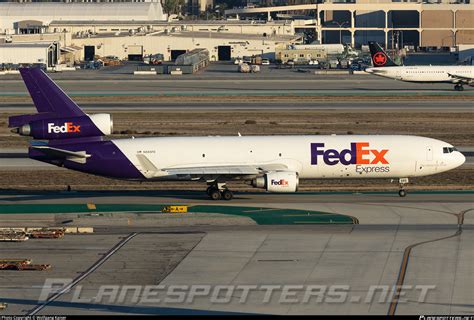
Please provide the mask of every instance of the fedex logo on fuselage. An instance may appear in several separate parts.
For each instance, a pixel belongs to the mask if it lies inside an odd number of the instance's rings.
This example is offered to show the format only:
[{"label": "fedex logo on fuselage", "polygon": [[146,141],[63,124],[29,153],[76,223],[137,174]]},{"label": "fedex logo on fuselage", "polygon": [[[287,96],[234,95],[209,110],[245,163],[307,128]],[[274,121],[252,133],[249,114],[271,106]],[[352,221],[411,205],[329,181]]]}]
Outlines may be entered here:
[{"label": "fedex logo on fuselage", "polygon": [[48,123],[48,133],[79,133],[80,131],[80,125],[74,125],[73,122],[65,122],[63,126],[57,126],[53,123]]},{"label": "fedex logo on fuselage", "polygon": [[289,182],[288,181],[284,179],[276,180],[272,179],[271,182],[271,184],[277,186],[275,185],[282,186],[289,186]]},{"label": "fedex logo on fuselage", "polygon": [[311,143],[311,164],[316,165],[320,164],[320,158],[326,165],[335,165],[339,163],[346,165],[355,164],[359,165],[390,164],[385,157],[389,150],[385,149],[380,150],[374,149],[370,149],[370,145],[369,142],[354,142],[350,144],[350,149],[344,149],[340,151],[333,149],[324,149],[325,143]]}]

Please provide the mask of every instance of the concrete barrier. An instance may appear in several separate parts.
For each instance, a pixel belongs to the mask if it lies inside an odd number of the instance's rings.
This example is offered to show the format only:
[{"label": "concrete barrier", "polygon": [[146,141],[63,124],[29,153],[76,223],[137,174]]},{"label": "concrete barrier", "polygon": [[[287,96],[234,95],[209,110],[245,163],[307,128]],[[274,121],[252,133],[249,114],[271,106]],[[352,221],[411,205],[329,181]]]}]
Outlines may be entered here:
[{"label": "concrete barrier", "polygon": [[54,67],[54,71],[56,72],[69,71],[75,71],[77,70],[76,67],[69,67],[65,65],[57,65]]},{"label": "concrete barrier", "polygon": [[183,74],[182,70],[174,70],[169,73],[172,75],[181,75]]},{"label": "concrete barrier", "polygon": [[317,70],[313,72],[315,73],[313,74],[320,75],[339,75],[343,74],[345,75],[349,74],[349,70]]},{"label": "concrete barrier", "polygon": [[354,73],[352,74],[357,75],[368,75],[370,74],[364,71],[360,71],[356,70],[352,72]]},{"label": "concrete barrier", "polygon": [[0,75],[18,74],[20,73],[19,70],[7,70],[3,71],[0,71]]},{"label": "concrete barrier", "polygon": [[158,73],[155,71],[134,71],[134,75],[155,75]]},{"label": "concrete barrier", "polygon": [[95,228],[91,227],[3,227],[1,228],[0,229],[0,233],[3,232],[9,231],[24,232],[26,233],[34,231],[47,230],[63,230],[67,234],[88,233],[93,233]]},{"label": "concrete barrier", "polygon": [[78,227],[77,229],[77,233],[93,233],[94,231],[93,227]]}]

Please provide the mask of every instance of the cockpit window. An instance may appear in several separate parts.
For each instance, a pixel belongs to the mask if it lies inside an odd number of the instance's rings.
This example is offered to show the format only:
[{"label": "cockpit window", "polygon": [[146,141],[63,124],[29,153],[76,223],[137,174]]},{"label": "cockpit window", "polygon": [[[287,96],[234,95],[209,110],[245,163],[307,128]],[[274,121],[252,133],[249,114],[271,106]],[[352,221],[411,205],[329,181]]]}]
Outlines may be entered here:
[{"label": "cockpit window", "polygon": [[459,151],[454,147],[443,147],[443,152],[444,154],[451,153],[455,151]]}]

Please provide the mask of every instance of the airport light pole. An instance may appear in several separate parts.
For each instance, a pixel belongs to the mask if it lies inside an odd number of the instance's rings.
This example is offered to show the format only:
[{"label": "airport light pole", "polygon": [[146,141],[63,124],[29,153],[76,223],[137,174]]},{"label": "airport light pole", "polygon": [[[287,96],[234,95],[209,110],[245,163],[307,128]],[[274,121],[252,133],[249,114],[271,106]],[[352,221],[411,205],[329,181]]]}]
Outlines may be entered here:
[{"label": "airport light pole", "polygon": [[396,39],[397,49],[403,49],[404,39],[404,35],[403,30],[398,30],[393,33],[396,34]]}]

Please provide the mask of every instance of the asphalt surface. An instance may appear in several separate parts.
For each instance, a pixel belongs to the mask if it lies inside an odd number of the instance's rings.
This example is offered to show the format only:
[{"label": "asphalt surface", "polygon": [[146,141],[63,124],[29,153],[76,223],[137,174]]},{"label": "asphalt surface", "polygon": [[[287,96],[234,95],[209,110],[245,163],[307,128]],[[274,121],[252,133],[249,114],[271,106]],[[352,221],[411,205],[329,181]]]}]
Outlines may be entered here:
[{"label": "asphalt surface", "polygon": [[[416,110],[425,110],[428,112],[450,112],[469,111],[474,109],[473,102],[469,100],[435,101],[426,100],[378,101],[279,101],[254,101],[228,102],[224,103],[218,102],[190,102],[186,101],[176,102],[123,102],[119,101],[107,103],[79,103],[84,110],[89,112],[106,111],[128,111],[132,108],[135,110],[174,110],[178,109],[187,110],[270,110],[275,109],[279,110],[298,109],[333,110],[357,110],[402,112]],[[12,103],[0,103],[0,112],[35,112],[34,106],[30,103]]]},{"label": "asphalt surface", "polygon": [[[472,192],[410,193],[405,199],[389,193],[354,194],[346,193],[311,193],[279,195],[257,193],[239,194],[236,200],[229,203],[219,201],[219,205],[242,206],[259,206],[263,208],[295,208],[343,214],[357,218],[357,225],[312,225],[258,226],[240,218],[216,221],[215,217],[203,215],[122,214],[118,212],[105,215],[49,214],[22,215],[2,214],[0,220],[4,225],[74,225],[95,227],[95,233],[90,235],[68,235],[61,239],[33,239],[20,243],[2,243],[2,250],[11,258],[31,258],[36,263],[52,263],[52,269],[46,272],[1,271],[0,276],[0,300],[7,302],[10,314],[185,314],[219,313],[296,314],[443,314],[470,315],[474,310],[471,291],[474,285],[470,265],[472,261],[472,242],[474,238],[474,209]],[[176,204],[215,203],[198,197],[198,193],[127,192],[17,193],[0,194],[0,204],[31,203],[170,203]],[[120,300],[104,297],[101,290],[117,284],[119,291],[131,285],[141,290],[146,286],[158,284],[163,287],[160,297],[166,296],[166,288],[186,285],[183,290],[187,294],[202,287],[257,286],[246,300],[236,291],[227,303],[218,303],[205,294],[183,301],[152,300],[142,291],[139,296],[148,299],[135,299],[133,294],[126,295]],[[344,294],[335,302],[326,290],[320,300],[304,301],[307,286],[330,288],[334,285]],[[57,294],[44,301],[38,301],[47,279],[70,279]],[[386,287],[391,293],[395,284],[406,286],[399,299],[372,292]],[[295,293],[291,301],[282,302],[282,286],[288,286]],[[277,286],[268,302],[263,287]],[[429,294],[423,298],[417,286],[428,286]]]},{"label": "asphalt surface", "polygon": [[83,191],[63,192],[3,191],[0,194],[0,204],[43,203],[134,203],[167,204],[176,202],[190,204],[216,204],[223,205],[227,204],[236,205],[266,204],[273,205],[278,204],[283,205],[288,204],[290,205],[304,203],[316,204],[321,203],[377,203],[390,202],[403,204],[410,203],[430,202],[437,203],[462,202],[474,202],[474,191],[428,191],[424,192],[420,191],[411,193],[407,187],[408,197],[400,198],[396,192],[360,192],[356,193],[340,192],[306,192],[283,194],[258,192],[236,193],[234,199],[230,202],[220,201],[216,202],[208,199],[204,192],[164,191]]},{"label": "asphalt surface", "polygon": [[[57,83],[66,93],[74,95],[145,95],[166,94],[171,95],[187,93],[203,95],[215,93],[252,95],[250,94],[314,94],[319,95],[332,94],[336,95],[347,94],[353,94],[368,95],[372,94],[409,95],[416,93],[457,95],[457,96],[474,94],[474,88],[467,86],[463,92],[454,91],[452,84],[434,83],[411,83],[394,80],[371,75],[317,75],[309,73],[305,73],[296,77],[287,77],[292,71],[284,70],[270,78],[260,78],[252,74],[240,74],[237,78],[232,73],[226,72],[219,79],[214,78],[212,73],[207,73],[196,79],[191,76],[175,77],[137,79],[132,76],[125,79],[121,79],[117,77],[108,79],[94,79],[88,72],[78,71],[69,77],[73,79],[57,79]],[[28,95],[22,80],[19,76],[14,79],[3,79],[0,83],[0,96],[7,96]]]}]

